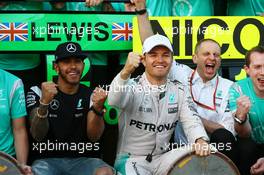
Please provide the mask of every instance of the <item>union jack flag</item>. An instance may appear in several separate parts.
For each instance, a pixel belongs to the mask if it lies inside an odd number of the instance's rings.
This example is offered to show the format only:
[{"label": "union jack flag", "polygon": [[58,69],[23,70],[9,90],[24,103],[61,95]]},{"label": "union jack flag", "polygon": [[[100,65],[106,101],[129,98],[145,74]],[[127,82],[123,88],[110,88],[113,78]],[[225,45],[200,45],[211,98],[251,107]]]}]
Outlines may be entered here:
[{"label": "union jack flag", "polygon": [[132,39],[132,23],[113,23],[112,26],[112,41],[131,41]]},{"label": "union jack flag", "polygon": [[28,39],[28,24],[26,23],[16,22],[13,22],[9,23],[0,23],[0,41],[27,41]]}]

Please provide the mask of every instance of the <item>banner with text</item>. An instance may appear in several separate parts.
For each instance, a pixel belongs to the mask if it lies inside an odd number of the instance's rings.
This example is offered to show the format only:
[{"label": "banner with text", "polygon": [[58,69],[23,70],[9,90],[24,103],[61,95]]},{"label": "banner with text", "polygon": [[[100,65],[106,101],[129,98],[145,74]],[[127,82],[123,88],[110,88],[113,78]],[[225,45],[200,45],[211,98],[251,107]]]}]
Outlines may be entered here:
[{"label": "banner with text", "polygon": [[124,50],[130,50],[132,47],[132,19],[133,15],[127,14],[77,14],[42,14],[20,13],[13,14],[7,13],[3,13],[0,17],[0,51],[54,51],[57,45],[63,42],[72,41],[80,43],[83,49],[87,51]]},{"label": "banner with text", "polygon": [[[174,58],[179,59],[191,59],[194,49],[195,45],[197,41],[203,38],[210,38],[216,40],[221,45],[222,55],[221,55],[223,59],[243,59],[246,51],[257,45],[264,45],[264,17],[249,17],[154,17],[150,18],[154,33],[158,33],[164,35],[168,37],[172,43],[174,51]],[[142,47],[140,40],[137,24],[137,20],[135,17],[133,20],[133,50],[137,52],[141,53]]]}]

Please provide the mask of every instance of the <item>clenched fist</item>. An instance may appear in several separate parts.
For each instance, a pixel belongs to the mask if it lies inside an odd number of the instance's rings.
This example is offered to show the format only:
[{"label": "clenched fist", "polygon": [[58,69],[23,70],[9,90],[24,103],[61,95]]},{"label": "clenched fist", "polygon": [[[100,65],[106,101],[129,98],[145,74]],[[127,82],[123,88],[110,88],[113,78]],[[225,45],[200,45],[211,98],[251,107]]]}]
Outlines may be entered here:
[{"label": "clenched fist", "polygon": [[260,174],[264,173],[264,158],[259,158],[255,164],[251,167],[250,171],[252,175],[262,175]]},{"label": "clenched fist", "polygon": [[243,95],[239,97],[236,102],[237,104],[236,116],[240,118],[238,119],[245,120],[248,113],[250,109],[251,105],[251,104],[250,100],[248,96]]},{"label": "clenched fist", "polygon": [[58,85],[52,82],[44,82],[41,84],[42,96],[40,100],[42,103],[49,104],[57,93],[58,93],[57,87]]},{"label": "clenched fist", "polygon": [[143,59],[143,56],[137,53],[131,52],[128,55],[128,57],[125,65],[121,72],[121,78],[125,80],[131,75],[140,64],[142,59]]},{"label": "clenched fist", "polygon": [[96,111],[100,111],[104,108],[104,104],[107,97],[107,93],[104,89],[96,87],[94,91],[93,92],[92,97],[93,107],[94,107]]}]

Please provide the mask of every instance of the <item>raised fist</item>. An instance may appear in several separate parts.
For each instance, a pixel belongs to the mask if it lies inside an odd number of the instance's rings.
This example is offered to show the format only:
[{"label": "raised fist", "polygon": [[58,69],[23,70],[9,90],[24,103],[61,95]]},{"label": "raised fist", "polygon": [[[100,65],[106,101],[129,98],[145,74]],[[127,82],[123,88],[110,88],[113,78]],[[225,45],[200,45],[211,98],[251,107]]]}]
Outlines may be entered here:
[{"label": "raised fist", "polygon": [[45,104],[49,104],[57,93],[58,93],[57,87],[58,85],[52,82],[44,82],[41,84],[42,96],[40,100],[41,102]]},{"label": "raised fist", "polygon": [[125,65],[122,71],[124,74],[128,75],[128,76],[134,72],[136,68],[140,65],[141,61],[143,58],[143,56],[137,53],[131,52],[128,55],[128,57]]},{"label": "raised fist", "polygon": [[93,107],[96,109],[94,110],[100,111],[104,108],[104,104],[107,97],[107,93],[104,89],[96,87],[94,91],[93,92],[92,97]]},{"label": "raised fist", "polygon": [[243,95],[239,97],[236,102],[237,104],[236,116],[240,118],[241,120],[245,120],[248,113],[250,109],[251,105],[251,104],[250,100],[248,96]]}]

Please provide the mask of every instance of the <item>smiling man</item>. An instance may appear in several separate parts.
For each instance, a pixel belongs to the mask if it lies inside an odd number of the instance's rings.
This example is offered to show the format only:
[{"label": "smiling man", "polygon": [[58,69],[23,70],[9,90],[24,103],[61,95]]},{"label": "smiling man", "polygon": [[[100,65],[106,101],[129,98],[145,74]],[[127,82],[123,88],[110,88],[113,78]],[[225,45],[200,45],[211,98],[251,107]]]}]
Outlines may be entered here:
[{"label": "smiling man", "polygon": [[[38,152],[39,159],[33,162],[32,168],[35,175],[55,175],[59,174],[76,175],[113,175],[113,169],[101,160],[93,157],[99,146],[96,142],[102,134],[104,129],[103,111],[103,107],[107,94],[101,89],[95,89],[93,93],[91,89],[79,83],[84,67],[84,60],[87,56],[82,52],[81,47],[78,43],[70,42],[59,44],[55,53],[55,62],[54,67],[58,75],[58,82],[42,82],[41,89],[35,86],[31,88],[27,95],[27,106],[30,116],[31,126],[30,130],[31,134],[36,141],[33,148]],[[90,101],[90,97],[93,103],[91,107]]]},{"label": "smiling man", "polygon": [[[222,78],[218,73],[219,68],[221,64],[221,47],[214,39],[201,39],[196,45],[193,56],[193,61],[197,66],[194,71],[186,65],[179,64],[174,60],[168,78],[174,81],[176,80],[187,86],[192,99],[195,103],[195,108],[201,118],[204,127],[210,137],[210,142],[214,144],[218,150],[225,154],[233,160],[235,160],[236,155],[233,149],[235,141],[234,121],[228,105],[228,100],[229,98],[228,91],[233,83],[232,81]],[[140,36],[142,42],[149,36],[154,35],[148,18],[148,14],[144,9],[146,8],[146,4],[145,0],[134,0],[137,10],[145,13],[137,14],[138,24]],[[176,139],[179,144],[188,142],[181,127],[181,123],[179,123],[176,128],[175,133]]]},{"label": "smiling man", "polygon": [[[238,134],[238,147],[237,149],[239,153],[239,168],[242,175],[250,174],[250,167],[257,159],[264,155],[264,89],[264,46],[257,46],[248,51],[245,58],[245,64],[244,68],[249,77],[245,79],[239,81],[234,84],[230,90],[230,108],[233,113],[235,121],[235,129]],[[256,166],[252,166],[253,173]]]},{"label": "smiling man", "polygon": [[[173,61],[172,57],[173,53],[171,44],[167,37],[157,34],[146,39],[143,45],[143,55],[131,52],[128,56],[126,64],[119,74],[115,78],[111,84],[108,99],[109,104],[118,107],[121,111],[119,121],[119,136],[117,156],[115,164],[115,168],[124,175],[136,175],[140,174],[149,175],[161,175],[165,174],[173,164],[175,160],[185,154],[190,150],[182,148],[169,151],[168,147],[170,139],[174,131],[177,121],[181,121],[190,143],[196,143],[195,151],[198,156],[206,156],[211,152],[206,141],[208,138],[198,115],[194,109],[192,101],[188,91],[184,88],[182,84],[176,81],[172,83],[167,77]],[[134,79],[129,79],[132,74],[141,62],[145,67],[145,72],[140,76]]]}]

